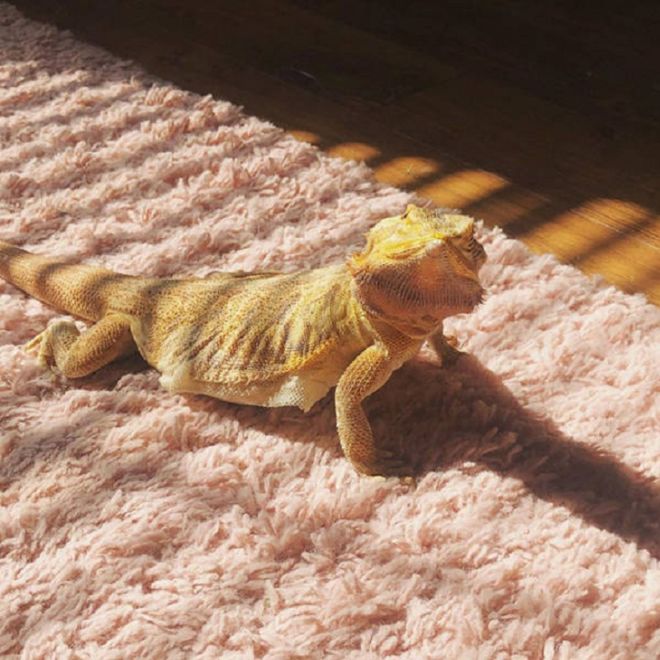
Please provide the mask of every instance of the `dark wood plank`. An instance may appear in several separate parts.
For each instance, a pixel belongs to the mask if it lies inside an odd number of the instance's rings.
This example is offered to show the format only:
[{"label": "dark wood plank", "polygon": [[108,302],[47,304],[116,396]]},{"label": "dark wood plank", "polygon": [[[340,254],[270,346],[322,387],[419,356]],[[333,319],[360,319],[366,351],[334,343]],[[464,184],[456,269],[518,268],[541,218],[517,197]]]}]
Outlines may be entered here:
[{"label": "dark wood plank", "polygon": [[549,251],[589,272],[598,272],[627,291],[645,291],[653,301],[660,302],[660,180],[658,91],[652,59],[658,43],[647,34],[653,18],[649,2],[615,4],[614,13],[572,10],[567,3],[480,2],[404,3],[351,1],[351,11],[345,2],[250,1],[115,0],[101,4],[70,0],[54,4],[41,0],[19,2],[32,16],[74,29],[82,37],[141,62],[147,69],[193,91],[215,94],[244,105],[248,112],[267,118],[336,155],[366,160],[382,181],[413,189],[442,205],[459,206],[525,240],[534,250]]}]

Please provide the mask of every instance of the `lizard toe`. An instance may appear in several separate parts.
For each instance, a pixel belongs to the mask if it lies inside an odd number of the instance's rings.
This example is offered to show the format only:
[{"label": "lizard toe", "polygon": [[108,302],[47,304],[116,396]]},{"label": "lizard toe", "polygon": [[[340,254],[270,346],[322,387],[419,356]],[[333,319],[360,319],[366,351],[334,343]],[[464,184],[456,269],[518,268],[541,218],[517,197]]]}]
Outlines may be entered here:
[{"label": "lizard toe", "polygon": [[357,470],[362,473],[373,476],[388,477],[401,477],[405,479],[413,479],[413,467],[400,456],[394,452],[389,450],[380,450],[373,460],[366,464],[362,463],[354,464]]},{"label": "lizard toe", "polygon": [[45,330],[37,335],[31,340],[27,342],[23,345],[23,350],[28,353],[36,357],[38,363],[41,367],[48,368],[53,367],[52,355],[48,348],[48,340],[47,336],[48,330]]}]

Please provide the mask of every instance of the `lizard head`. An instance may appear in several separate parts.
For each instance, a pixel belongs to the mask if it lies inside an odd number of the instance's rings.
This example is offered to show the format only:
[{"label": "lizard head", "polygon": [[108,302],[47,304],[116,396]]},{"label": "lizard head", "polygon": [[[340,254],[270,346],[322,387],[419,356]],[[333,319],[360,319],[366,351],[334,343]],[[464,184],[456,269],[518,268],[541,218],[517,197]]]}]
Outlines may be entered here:
[{"label": "lizard head", "polygon": [[485,251],[473,234],[473,219],[463,215],[431,211],[410,204],[403,215],[386,218],[377,223],[367,234],[367,244],[363,251],[349,257],[348,268],[353,277],[361,304],[371,313],[412,336],[423,336],[432,332],[440,325],[444,317],[472,310],[482,299],[483,291],[478,278],[478,272],[486,258]]}]

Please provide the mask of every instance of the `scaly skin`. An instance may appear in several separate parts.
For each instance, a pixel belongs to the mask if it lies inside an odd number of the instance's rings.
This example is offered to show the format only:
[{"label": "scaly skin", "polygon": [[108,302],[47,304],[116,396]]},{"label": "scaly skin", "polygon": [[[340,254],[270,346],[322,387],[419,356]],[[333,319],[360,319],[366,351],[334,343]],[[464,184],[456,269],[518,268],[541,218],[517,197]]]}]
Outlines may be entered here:
[{"label": "scaly skin", "polygon": [[481,301],[482,291],[477,274],[486,257],[483,248],[473,237],[473,221],[466,216],[433,213],[410,204],[403,215],[383,219],[368,232],[366,249],[349,257],[347,263],[299,273],[219,273],[206,278],[154,279],[128,276],[85,265],[71,265],[23,251],[0,241],[0,275],[22,290],[52,306],[94,324],[81,334],[72,322],[57,321],[26,345],[44,366],[55,368],[68,378],[84,377],[118,358],[136,351],[162,374],[160,383],[171,391],[201,393],[232,402],[265,406],[295,405],[306,411],[334,385],[338,433],[343,452],[359,472],[372,475],[402,474],[408,470],[397,457],[378,449],[362,406],[363,400],[386,382],[393,371],[414,355],[428,338],[443,361],[455,359],[458,353],[442,334],[442,322],[448,316],[469,311]]}]

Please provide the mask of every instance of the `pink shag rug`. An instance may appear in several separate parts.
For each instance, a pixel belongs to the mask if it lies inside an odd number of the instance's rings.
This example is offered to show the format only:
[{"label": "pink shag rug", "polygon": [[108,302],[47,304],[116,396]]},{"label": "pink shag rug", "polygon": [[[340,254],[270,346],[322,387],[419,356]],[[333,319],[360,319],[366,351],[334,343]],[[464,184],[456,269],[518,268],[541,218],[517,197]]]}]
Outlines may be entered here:
[{"label": "pink shag rug", "polygon": [[[339,453],[331,397],[305,415],[295,410],[243,407],[201,397],[171,395],[158,388],[156,372],[131,359],[82,381],[67,382],[42,371],[19,347],[58,314],[0,282],[0,656],[35,658],[322,658],[656,658],[660,653],[660,448],[658,387],[660,312],[641,297],[626,295],[546,256],[536,256],[498,230],[480,229],[491,260],[482,272],[490,296],[475,313],[449,323],[470,356],[441,371],[428,352],[404,367],[367,403],[370,417],[381,441],[399,445],[421,473],[417,488],[359,476]],[[26,20],[4,2],[0,7],[0,237],[42,251],[144,275],[203,274],[220,269],[298,269],[341,260],[378,218],[400,212],[410,195],[378,185],[363,166],[331,158],[223,101],[182,91],[48,26]]]}]

